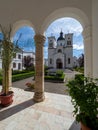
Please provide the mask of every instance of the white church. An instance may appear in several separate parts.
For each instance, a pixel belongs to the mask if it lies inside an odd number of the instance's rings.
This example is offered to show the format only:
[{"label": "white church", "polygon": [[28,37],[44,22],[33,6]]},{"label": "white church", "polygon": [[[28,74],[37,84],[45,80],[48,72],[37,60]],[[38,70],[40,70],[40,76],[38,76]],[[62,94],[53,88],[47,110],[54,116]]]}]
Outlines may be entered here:
[{"label": "white church", "polygon": [[60,35],[57,40],[56,40],[55,36],[48,37],[48,66],[49,68],[58,69],[62,69],[71,68],[69,69],[73,68],[73,33],[71,33],[65,34],[63,37],[63,33],[61,30]]}]

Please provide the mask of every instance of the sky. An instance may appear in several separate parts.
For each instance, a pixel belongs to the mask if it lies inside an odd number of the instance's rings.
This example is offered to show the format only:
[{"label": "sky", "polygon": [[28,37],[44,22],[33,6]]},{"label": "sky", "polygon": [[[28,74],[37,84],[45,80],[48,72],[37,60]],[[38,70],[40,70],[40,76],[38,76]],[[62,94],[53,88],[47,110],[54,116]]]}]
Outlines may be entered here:
[{"label": "sky", "polygon": [[[44,45],[44,58],[48,58],[48,40],[47,38],[51,36],[51,35],[56,37],[56,40],[59,36],[59,34],[61,31],[61,29],[64,34],[71,33],[75,34],[73,36],[73,55],[79,57],[83,52],[84,54],[84,47],[82,33],[83,29],[80,23],[76,20],[72,18],[62,18],[58,19],[51,23],[45,32],[46,40],[45,44]],[[13,38],[15,43],[18,40],[17,44],[25,51],[33,51],[31,50],[35,51],[35,46],[33,36],[34,38],[35,33],[33,29],[33,28],[26,26],[23,27],[21,27],[15,34]]]},{"label": "sky", "polygon": [[[50,24],[51,25],[47,28],[46,33],[46,37],[51,36],[51,35],[56,37],[56,39],[58,38],[61,31],[62,29],[63,34],[72,33],[73,33],[73,55],[77,57],[79,57],[83,52],[84,54],[84,47],[82,33],[83,29],[80,23],[76,20],[72,18],[61,18],[57,20],[56,20]],[[47,54],[47,47],[48,43],[46,40],[45,52],[43,53]]]}]

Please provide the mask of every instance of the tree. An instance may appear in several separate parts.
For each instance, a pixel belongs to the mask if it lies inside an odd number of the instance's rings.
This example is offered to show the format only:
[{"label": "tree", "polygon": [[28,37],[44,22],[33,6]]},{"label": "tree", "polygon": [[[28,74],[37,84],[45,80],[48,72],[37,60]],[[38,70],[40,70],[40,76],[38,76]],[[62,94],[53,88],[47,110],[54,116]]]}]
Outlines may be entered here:
[{"label": "tree", "polygon": [[31,56],[25,56],[23,61],[24,65],[24,67],[27,69],[25,70],[34,69],[34,65],[33,60]]},{"label": "tree", "polygon": [[78,58],[79,65],[80,67],[84,67],[84,54],[80,54],[82,55]]},{"label": "tree", "polygon": [[[19,46],[14,45],[14,44],[11,40],[11,33],[12,29],[11,24],[8,28],[2,27],[1,23],[0,26],[0,27],[2,34],[2,38],[0,42],[0,50],[2,61],[2,65],[3,79],[2,85],[3,85],[2,91],[6,96],[9,91],[10,86],[11,88],[11,79],[12,75],[11,77],[12,72],[11,69],[11,65],[13,58],[13,57],[17,51],[18,47]],[[17,41],[18,43],[18,40]]]}]

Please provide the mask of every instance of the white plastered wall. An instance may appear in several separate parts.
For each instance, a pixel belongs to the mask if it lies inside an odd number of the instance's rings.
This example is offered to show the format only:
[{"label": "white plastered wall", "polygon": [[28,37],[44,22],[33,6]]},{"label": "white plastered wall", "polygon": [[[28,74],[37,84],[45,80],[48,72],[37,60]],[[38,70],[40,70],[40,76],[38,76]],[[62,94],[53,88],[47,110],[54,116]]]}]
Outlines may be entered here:
[{"label": "white plastered wall", "polygon": [[93,54],[93,76],[94,78],[98,78],[98,0],[93,0],[92,5],[92,26],[93,24],[92,28],[92,32],[94,33],[92,33],[93,37],[92,40]]}]

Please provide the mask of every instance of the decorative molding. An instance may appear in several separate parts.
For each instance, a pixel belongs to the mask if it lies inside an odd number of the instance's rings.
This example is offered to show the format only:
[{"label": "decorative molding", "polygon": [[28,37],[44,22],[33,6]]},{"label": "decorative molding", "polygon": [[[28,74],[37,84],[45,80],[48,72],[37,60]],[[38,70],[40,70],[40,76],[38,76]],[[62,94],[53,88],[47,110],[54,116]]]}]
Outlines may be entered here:
[{"label": "decorative molding", "polygon": [[36,34],[34,37],[34,39],[36,43],[37,44],[41,44],[41,45],[45,43],[46,37],[40,34]]}]

